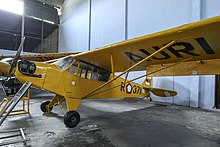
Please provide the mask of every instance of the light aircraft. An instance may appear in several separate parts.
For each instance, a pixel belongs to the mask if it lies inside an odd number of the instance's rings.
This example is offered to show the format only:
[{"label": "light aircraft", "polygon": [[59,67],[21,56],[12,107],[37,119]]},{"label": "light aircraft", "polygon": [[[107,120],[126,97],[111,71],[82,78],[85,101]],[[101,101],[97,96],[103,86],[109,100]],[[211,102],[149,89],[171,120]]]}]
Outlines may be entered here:
[{"label": "light aircraft", "polygon": [[[151,76],[175,76],[220,74],[220,44],[219,40],[220,36],[220,16],[207,19],[160,32],[117,43],[90,51],[81,53],[73,54],[55,60],[51,60],[43,62],[31,61],[31,54],[29,60],[22,58],[18,61],[21,51],[20,46],[10,66],[5,72],[11,74],[14,70],[14,75],[20,82],[31,82],[33,86],[54,93],[55,97],[50,101],[43,102],[40,109],[44,112],[50,112],[54,106],[65,100],[68,110],[64,117],[64,124],[68,127],[74,127],[80,122],[80,116],[77,110],[82,100],[88,99],[105,98],[124,98],[122,97],[132,98],[149,96],[150,91],[156,95],[165,97],[170,96],[174,96],[178,93],[172,90],[161,89],[152,87],[152,83]],[[127,79],[129,72],[134,71],[140,71],[146,70],[146,74],[135,78],[131,80]],[[135,80],[145,77],[143,84],[134,83]],[[42,54],[42,57],[50,55]],[[114,72],[122,72],[117,75]],[[120,77],[125,74],[125,78]],[[23,44],[24,39],[21,44]]]}]

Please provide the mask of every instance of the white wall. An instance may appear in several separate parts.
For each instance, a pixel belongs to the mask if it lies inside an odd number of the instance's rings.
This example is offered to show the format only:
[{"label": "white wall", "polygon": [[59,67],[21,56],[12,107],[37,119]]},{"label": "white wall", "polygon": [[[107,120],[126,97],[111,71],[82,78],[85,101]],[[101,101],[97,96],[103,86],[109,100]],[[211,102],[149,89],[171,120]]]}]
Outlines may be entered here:
[{"label": "white wall", "polygon": [[91,44],[90,48],[92,49],[100,47],[117,42],[122,41],[124,40],[125,30],[125,5],[124,0],[92,0],[91,14]]},{"label": "white wall", "polygon": [[[140,36],[170,28],[202,19],[218,15],[220,14],[220,0],[138,0],[65,0],[63,7],[63,11],[61,19],[59,45],[59,51],[65,52],[82,51],[88,51],[96,48],[128,39]],[[214,106],[214,86],[215,76],[202,76],[200,77],[196,76],[194,77],[155,77],[153,84],[156,87],[172,89],[177,91],[178,95],[172,98],[162,99],[153,95],[153,100],[175,103],[177,104],[195,107],[200,107],[210,109]],[[143,74],[143,72],[131,73],[130,77]],[[200,85],[204,83],[206,85]]]},{"label": "white wall", "polygon": [[87,51],[88,49],[88,44],[89,24],[89,1],[87,0],[66,0],[64,3],[63,7],[62,11],[63,10],[60,22],[59,37],[59,52],[64,52],[83,51]]},{"label": "white wall", "polygon": [[192,8],[191,8],[195,0],[165,0],[167,1],[159,0],[128,0],[128,38],[132,38],[163,30],[187,23],[194,21],[194,13],[192,13]]},{"label": "white wall", "polygon": [[199,107],[207,109],[212,109],[214,105],[215,101],[215,76],[213,75],[214,76],[210,75],[212,76],[200,76],[199,91],[199,99],[198,103]]}]

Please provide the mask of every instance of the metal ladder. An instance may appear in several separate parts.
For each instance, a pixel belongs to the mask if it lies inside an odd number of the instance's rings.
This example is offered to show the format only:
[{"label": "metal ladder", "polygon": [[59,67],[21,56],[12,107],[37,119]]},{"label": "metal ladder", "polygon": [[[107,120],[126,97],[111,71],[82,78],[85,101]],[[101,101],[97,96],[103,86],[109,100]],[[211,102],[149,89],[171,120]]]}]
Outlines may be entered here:
[{"label": "metal ladder", "polygon": [[12,139],[5,141],[1,142],[0,145],[0,146],[4,146],[6,145],[18,143],[22,142],[27,143],[25,142],[31,140],[28,138],[26,138],[24,130],[26,128],[20,128],[18,129],[4,131],[0,131],[0,134],[10,133],[14,133],[11,135],[4,136],[6,135],[3,136],[5,137],[0,137],[0,140],[5,139],[11,138],[15,137],[20,136],[23,138],[21,139]]},{"label": "metal ladder", "polygon": [[[10,113],[21,99],[24,95],[27,90],[29,89],[32,84],[33,83],[27,82],[25,83],[24,83],[17,93],[15,95],[12,100],[11,100],[0,114],[0,117],[2,117],[0,121],[0,127],[4,121]],[[6,113],[3,117],[3,115],[6,111]]]}]

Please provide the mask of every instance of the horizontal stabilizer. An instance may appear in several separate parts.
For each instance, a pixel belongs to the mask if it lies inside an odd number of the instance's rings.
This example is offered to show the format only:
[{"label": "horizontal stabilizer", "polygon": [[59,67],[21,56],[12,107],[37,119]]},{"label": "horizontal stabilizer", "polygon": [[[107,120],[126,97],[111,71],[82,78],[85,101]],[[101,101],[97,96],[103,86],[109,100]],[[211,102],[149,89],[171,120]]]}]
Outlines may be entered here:
[{"label": "horizontal stabilizer", "polygon": [[157,88],[152,88],[144,87],[144,89],[151,91],[154,95],[162,97],[171,97],[177,95],[177,92],[172,90],[163,89]]}]

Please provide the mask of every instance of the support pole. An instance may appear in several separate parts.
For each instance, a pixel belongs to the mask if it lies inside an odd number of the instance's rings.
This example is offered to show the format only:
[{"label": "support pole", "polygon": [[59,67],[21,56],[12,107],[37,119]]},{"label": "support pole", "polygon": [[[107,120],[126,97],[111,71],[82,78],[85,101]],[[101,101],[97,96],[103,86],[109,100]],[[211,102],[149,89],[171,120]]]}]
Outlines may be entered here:
[{"label": "support pole", "polygon": [[42,24],[41,28],[42,26],[41,31],[41,51],[39,52],[43,53],[43,47],[44,39],[43,41],[44,33],[44,21],[42,19]]},{"label": "support pole", "polygon": [[30,111],[30,89],[28,89],[28,105],[27,108],[28,106],[27,110],[29,114]]},{"label": "support pole", "polygon": [[113,76],[114,79],[114,66],[113,57],[111,53],[110,57],[111,61],[111,68]]},{"label": "support pole", "polygon": [[137,63],[132,66],[117,76],[113,78],[107,82],[103,84],[88,94],[81,99],[84,99],[89,96],[95,92],[99,90],[105,86],[118,78],[127,72],[131,71],[132,69],[146,61],[150,58],[166,49],[167,48],[173,45],[176,41],[172,40],[174,41],[169,42],[169,43],[153,53]]},{"label": "support pole", "polygon": [[92,0],[87,1],[89,2],[89,16],[88,20],[89,18],[88,23],[89,23],[88,26],[88,31],[89,29],[88,36],[88,51],[90,51],[91,47],[91,32],[92,32],[91,28],[92,22],[91,23],[92,17]]},{"label": "support pole", "polygon": [[[21,43],[24,37],[24,31],[25,27],[24,29],[25,19],[25,0],[23,0],[23,10],[22,21],[21,34]],[[23,54],[24,46],[23,44],[21,54]]]}]

